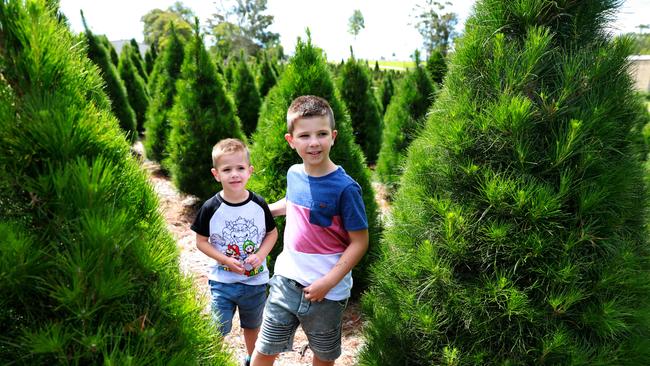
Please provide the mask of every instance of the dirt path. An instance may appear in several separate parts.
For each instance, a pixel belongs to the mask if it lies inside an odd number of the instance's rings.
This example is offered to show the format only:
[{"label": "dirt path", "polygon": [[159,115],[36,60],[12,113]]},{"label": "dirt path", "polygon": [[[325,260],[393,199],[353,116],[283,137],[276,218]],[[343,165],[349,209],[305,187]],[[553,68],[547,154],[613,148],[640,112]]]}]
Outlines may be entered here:
[{"label": "dirt path", "polygon": [[[180,251],[180,265],[182,270],[194,279],[198,292],[207,298],[209,294],[207,287],[207,279],[206,274],[209,263],[208,258],[195,247],[195,234],[190,230],[190,226],[196,214],[197,198],[179,193],[167,177],[161,174],[158,164],[145,160],[142,165],[150,174],[150,180],[159,197],[161,210],[167,222],[167,227],[176,240]],[[361,312],[358,303],[350,302],[344,315],[342,337],[342,346],[343,352],[335,365],[344,366],[356,365],[359,351],[363,345]],[[311,365],[312,353],[308,348],[303,354],[299,352],[307,343],[307,338],[299,327],[294,340],[294,351],[280,354],[275,365],[289,366]],[[225,337],[225,342],[240,361],[246,354],[242,333],[239,325],[238,316],[236,313],[231,333]]]}]

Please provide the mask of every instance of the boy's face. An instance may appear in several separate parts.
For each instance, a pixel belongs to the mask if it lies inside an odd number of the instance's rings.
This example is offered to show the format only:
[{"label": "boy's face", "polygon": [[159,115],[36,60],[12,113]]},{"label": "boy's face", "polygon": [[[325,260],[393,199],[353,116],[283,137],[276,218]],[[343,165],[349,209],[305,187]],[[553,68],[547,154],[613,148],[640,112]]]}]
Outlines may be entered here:
[{"label": "boy's face", "polygon": [[337,135],[337,131],[331,129],[329,118],[326,116],[312,116],[310,117],[300,118],[295,121],[293,127],[293,133],[289,134],[285,134],[285,138],[291,147],[296,150],[305,165],[317,168],[329,162],[329,154],[332,146]]},{"label": "boy's face", "polygon": [[218,158],[217,163],[217,168],[212,168],[211,171],[216,180],[222,184],[224,191],[231,193],[238,193],[243,191],[246,189],[246,185],[253,171],[253,167],[249,165],[249,163],[246,158],[246,153],[242,151],[226,154],[225,154]]}]

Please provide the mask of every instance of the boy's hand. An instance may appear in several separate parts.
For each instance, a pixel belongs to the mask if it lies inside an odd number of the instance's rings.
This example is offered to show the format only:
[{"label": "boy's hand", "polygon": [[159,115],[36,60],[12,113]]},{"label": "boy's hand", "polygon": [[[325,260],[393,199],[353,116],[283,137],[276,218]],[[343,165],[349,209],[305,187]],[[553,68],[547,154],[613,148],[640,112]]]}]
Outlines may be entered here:
[{"label": "boy's hand", "polygon": [[231,271],[240,274],[244,274],[245,270],[244,267],[241,262],[237,259],[232,257],[228,257],[226,261],[223,264],[228,267]]},{"label": "boy's hand", "polygon": [[321,277],[308,286],[302,289],[305,294],[305,298],[311,302],[322,301],[327,293],[333,288],[335,284],[331,284],[325,277]]},{"label": "boy's hand", "polygon": [[249,264],[255,269],[262,265],[263,261],[263,258],[259,258],[261,257],[256,253],[249,255],[244,262]]}]

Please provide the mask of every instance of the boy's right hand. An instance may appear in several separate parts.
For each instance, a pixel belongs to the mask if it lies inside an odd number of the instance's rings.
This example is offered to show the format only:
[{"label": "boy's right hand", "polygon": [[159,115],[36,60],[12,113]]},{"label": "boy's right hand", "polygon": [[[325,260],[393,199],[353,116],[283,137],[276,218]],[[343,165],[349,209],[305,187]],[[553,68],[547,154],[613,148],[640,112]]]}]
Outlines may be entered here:
[{"label": "boy's right hand", "polygon": [[237,259],[232,257],[228,257],[224,264],[226,266],[233,272],[244,275],[245,269],[242,263]]}]

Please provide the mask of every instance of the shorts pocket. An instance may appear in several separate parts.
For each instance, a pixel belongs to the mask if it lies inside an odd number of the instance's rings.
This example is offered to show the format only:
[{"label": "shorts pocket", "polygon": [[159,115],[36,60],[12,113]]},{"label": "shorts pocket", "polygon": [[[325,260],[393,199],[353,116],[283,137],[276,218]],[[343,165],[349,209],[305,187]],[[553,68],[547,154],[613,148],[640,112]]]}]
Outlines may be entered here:
[{"label": "shorts pocket", "polygon": [[332,225],[332,220],[335,213],[335,206],[333,202],[320,200],[316,201],[316,200],[312,202],[310,209],[310,216],[309,220],[311,224],[314,224],[323,227],[328,227]]}]

